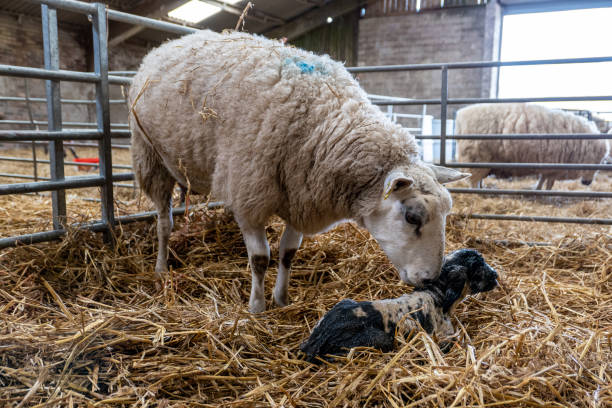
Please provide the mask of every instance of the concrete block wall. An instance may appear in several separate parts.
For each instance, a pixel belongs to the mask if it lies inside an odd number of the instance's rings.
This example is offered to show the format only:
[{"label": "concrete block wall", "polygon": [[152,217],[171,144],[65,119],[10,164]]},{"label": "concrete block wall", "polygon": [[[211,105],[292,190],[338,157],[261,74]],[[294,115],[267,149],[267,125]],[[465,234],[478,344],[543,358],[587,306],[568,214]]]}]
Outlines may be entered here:
[{"label": "concrete block wall", "polygon": [[[410,14],[367,18],[367,11],[359,26],[358,61],[359,66],[378,65],[411,64],[490,60],[496,57],[497,34],[499,18],[498,5],[493,2],[486,6],[460,7],[435,10],[427,10],[417,14]],[[360,82],[367,92],[377,94],[411,98],[440,98],[440,70],[388,73],[362,73],[358,76]],[[496,77],[491,69],[449,70],[448,97],[489,97],[492,83]],[[395,107],[394,111],[399,112],[420,113],[423,107]],[[426,111],[439,119],[439,107],[431,105]],[[457,107],[449,106],[449,118],[453,118]]]}]

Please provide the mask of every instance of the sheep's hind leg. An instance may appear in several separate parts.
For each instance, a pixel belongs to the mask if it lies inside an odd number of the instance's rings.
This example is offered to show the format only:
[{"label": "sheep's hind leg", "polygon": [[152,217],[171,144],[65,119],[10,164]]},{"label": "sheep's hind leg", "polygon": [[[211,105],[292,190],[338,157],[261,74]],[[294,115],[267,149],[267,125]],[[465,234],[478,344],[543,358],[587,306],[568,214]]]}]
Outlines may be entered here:
[{"label": "sheep's hind leg", "polygon": [[167,274],[168,242],[173,225],[171,209],[172,203],[172,194],[175,183],[174,179],[162,163],[157,154],[138,134],[134,134],[132,138],[132,160],[134,172],[139,185],[142,190],[152,201],[158,214],[157,225],[158,247],[158,251],[155,269],[156,276],[161,279]]},{"label": "sheep's hind leg", "polygon": [[290,225],[287,223],[280,242],[279,257],[280,261],[274,291],[274,299],[276,304],[280,306],[285,306],[289,304],[288,287],[290,275],[291,262],[302,241],[303,234],[297,231]]},{"label": "sheep's hind leg", "polygon": [[470,180],[471,188],[482,188],[483,186],[482,180],[489,174],[490,170],[490,169],[477,168],[472,170],[472,174],[469,179]]},{"label": "sheep's hind leg", "polygon": [[[169,237],[173,227],[173,219],[171,210],[172,206],[172,191],[174,187],[174,180],[166,180],[166,184],[160,183],[157,196],[150,197],[154,203],[158,214],[157,225],[158,247],[158,254],[156,262],[155,271],[158,278],[163,278],[168,272],[167,264],[168,254],[168,245]],[[161,187],[166,187],[167,189]]]},{"label": "sheep's hind leg", "polygon": [[541,174],[540,174],[538,182],[535,188],[537,190],[541,190],[545,180],[547,179]]},{"label": "sheep's hind leg", "polygon": [[250,298],[249,303],[249,311],[252,313],[259,313],[265,311],[265,304],[264,287],[265,275],[269,264],[270,252],[264,225],[253,225],[237,216],[235,217],[239,225],[247,248],[252,277]]}]

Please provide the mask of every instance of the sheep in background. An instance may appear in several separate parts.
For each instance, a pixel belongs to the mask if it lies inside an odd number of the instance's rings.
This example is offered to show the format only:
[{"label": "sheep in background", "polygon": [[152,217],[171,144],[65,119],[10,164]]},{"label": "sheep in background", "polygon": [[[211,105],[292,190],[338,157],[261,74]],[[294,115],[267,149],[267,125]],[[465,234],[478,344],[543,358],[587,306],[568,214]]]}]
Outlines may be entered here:
[{"label": "sheep in background", "polygon": [[[516,103],[507,104],[476,104],[457,111],[455,135],[469,134],[574,133],[600,133],[595,125],[583,118],[573,114],[532,104]],[[609,155],[609,145],[606,140],[542,140],[457,140],[458,160],[462,162],[571,163],[599,164]],[[478,168],[472,170],[470,181],[473,188],[481,186],[482,179],[491,174],[504,178],[537,175],[541,175],[536,188],[540,190],[546,181],[546,188],[550,190],[556,180],[581,179],[583,185],[590,185],[596,172],[592,170],[580,171],[530,169],[498,169]]]},{"label": "sheep in background", "polygon": [[280,241],[279,266],[274,293],[274,301],[281,307],[289,303],[287,290],[291,261],[302,240],[303,233],[316,233],[341,220],[352,219],[369,230],[398,270],[403,281],[418,286],[439,275],[443,254],[446,216],[451,208],[450,194],[441,184],[468,176],[455,170],[426,164],[419,160],[415,139],[408,131],[393,123],[374,105],[343,65],[330,59],[257,36],[234,32],[221,34],[203,30],[161,45],[145,57],[130,87],[129,96],[133,167],[138,184],[154,203],[158,213],[158,254],[155,271],[161,278],[167,271],[167,246],[172,224],[170,208],[172,191],[176,182],[204,194],[211,193],[231,209],[241,229],[247,249],[252,279],[249,305],[251,312],[265,311],[264,280],[270,257],[265,225],[274,213],[284,219],[286,227]]}]

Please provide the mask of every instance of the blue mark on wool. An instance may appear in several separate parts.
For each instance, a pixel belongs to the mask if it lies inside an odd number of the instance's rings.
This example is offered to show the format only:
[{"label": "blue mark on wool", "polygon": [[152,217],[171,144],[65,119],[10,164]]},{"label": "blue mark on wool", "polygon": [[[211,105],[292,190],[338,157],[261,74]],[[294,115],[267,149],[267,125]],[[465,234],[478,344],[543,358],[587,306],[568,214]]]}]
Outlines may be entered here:
[{"label": "blue mark on wool", "polygon": [[302,73],[313,73],[315,69],[315,66],[311,64],[309,64],[303,61],[297,61],[296,64],[300,69]]},{"label": "blue mark on wool", "polygon": [[304,61],[297,58],[291,58],[287,57],[284,61],[284,65],[294,65],[300,69],[301,74],[315,74],[313,73],[327,74],[327,71],[324,66],[320,63],[315,63],[315,64]]}]

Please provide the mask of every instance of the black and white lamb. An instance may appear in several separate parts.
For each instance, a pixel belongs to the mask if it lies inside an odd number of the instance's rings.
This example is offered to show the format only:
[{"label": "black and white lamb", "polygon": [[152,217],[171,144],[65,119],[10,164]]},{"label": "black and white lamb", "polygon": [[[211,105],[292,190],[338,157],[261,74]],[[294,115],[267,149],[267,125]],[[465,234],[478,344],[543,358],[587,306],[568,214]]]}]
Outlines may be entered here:
[{"label": "black and white lamb", "polygon": [[[407,334],[420,327],[428,333],[439,339],[447,339],[455,333],[450,316],[454,307],[468,295],[493,290],[497,285],[498,273],[487,264],[479,252],[472,249],[463,249],[453,252],[445,257],[440,276],[437,280],[398,298],[357,302],[351,299],[345,299],[335,305],[318,323],[313,330],[311,336],[300,347],[309,362],[316,362],[319,356],[323,358],[327,355],[345,355],[352,347],[371,347],[386,352],[391,351],[394,347],[396,332]],[[440,344],[443,350],[449,348],[453,343],[445,342]]]}]

